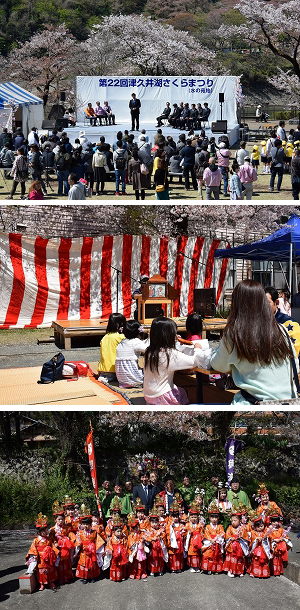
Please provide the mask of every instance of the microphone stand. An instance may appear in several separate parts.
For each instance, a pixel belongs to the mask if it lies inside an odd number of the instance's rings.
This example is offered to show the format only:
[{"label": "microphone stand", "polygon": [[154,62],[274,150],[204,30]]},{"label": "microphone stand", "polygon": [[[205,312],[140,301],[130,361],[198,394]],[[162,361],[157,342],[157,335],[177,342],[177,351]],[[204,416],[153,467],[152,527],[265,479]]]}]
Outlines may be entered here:
[{"label": "microphone stand", "polygon": [[104,264],[117,272],[117,285],[116,304],[116,313],[118,313],[119,305],[119,275],[121,274],[125,276],[126,277],[128,277],[136,282],[140,281],[138,280],[132,276],[123,272],[123,271],[112,265],[107,263]]}]

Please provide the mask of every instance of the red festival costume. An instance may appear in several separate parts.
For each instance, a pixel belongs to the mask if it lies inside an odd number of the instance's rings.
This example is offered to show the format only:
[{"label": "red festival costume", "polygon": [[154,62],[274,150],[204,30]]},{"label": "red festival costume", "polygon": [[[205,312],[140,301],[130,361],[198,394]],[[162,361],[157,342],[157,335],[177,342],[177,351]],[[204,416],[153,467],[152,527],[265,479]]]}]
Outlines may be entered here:
[{"label": "red festival costume", "polygon": [[38,581],[40,585],[50,584],[57,580],[57,569],[55,564],[57,560],[57,556],[59,555],[59,551],[55,546],[51,537],[44,537],[40,535],[34,539],[26,557],[28,566],[35,556],[37,563],[36,572]]},{"label": "red festival costume", "polygon": [[129,578],[134,579],[143,579],[147,578],[147,556],[145,550],[146,546],[143,541],[144,539],[144,532],[138,533],[133,532],[129,535],[128,539],[129,557],[129,568],[128,570],[129,574]]},{"label": "red festival costume", "polygon": [[178,571],[183,569],[184,565],[184,551],[185,531],[185,527],[180,523],[177,524],[173,523],[169,523],[166,527],[167,540],[167,544],[169,557],[169,567],[171,571]]},{"label": "red festival costume", "polygon": [[77,532],[76,543],[80,548],[80,554],[78,563],[76,571],[76,577],[86,580],[95,578],[100,575],[100,569],[97,562],[96,545],[97,532],[90,530],[87,531],[81,530]]},{"label": "red festival costume", "polygon": [[205,527],[204,534],[202,552],[202,569],[205,571],[217,572],[219,573],[223,571],[223,561],[222,556],[224,540],[225,533],[222,525],[214,525],[210,524]]},{"label": "red festival costume", "polygon": [[244,575],[246,564],[246,557],[248,554],[248,532],[242,525],[235,528],[231,525],[227,529],[225,537],[227,542],[226,547],[226,557],[222,570],[230,572],[235,575]]},{"label": "red festival costume", "polygon": [[268,552],[269,548],[269,541],[265,538],[266,534],[266,530],[259,532],[252,530],[251,535],[251,546],[250,553],[251,561],[250,565],[248,569],[248,573],[252,576],[258,578],[267,578],[270,576],[269,561],[266,551]]},{"label": "red festival costume", "polygon": [[201,570],[201,553],[203,537],[203,525],[199,523],[196,524],[188,523],[186,527],[187,532],[185,545],[185,549],[187,552],[187,563],[189,567],[197,570]]},{"label": "red festival costume", "polygon": [[106,551],[110,550],[112,555],[110,569],[110,578],[112,581],[119,582],[125,579],[127,575],[128,553],[128,545],[127,540],[123,534],[122,539],[117,538],[114,533],[113,533],[111,538],[106,547]]}]

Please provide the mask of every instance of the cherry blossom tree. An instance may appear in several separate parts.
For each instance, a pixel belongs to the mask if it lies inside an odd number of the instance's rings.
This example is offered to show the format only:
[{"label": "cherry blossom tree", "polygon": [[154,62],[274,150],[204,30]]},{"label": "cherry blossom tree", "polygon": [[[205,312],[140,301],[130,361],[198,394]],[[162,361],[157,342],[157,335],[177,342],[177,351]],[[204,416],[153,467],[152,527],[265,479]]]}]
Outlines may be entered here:
[{"label": "cherry blossom tree", "polygon": [[218,73],[219,68],[215,60],[215,54],[204,47],[187,32],[175,29],[169,25],[164,25],[148,17],[132,15],[113,15],[104,18],[100,25],[94,25],[90,37],[81,46],[86,58],[86,65],[92,74],[126,74],[157,76],[180,74],[184,75],[197,74],[209,74],[214,60],[213,68],[214,74]]},{"label": "cherry blossom tree", "polygon": [[218,37],[229,41],[232,37],[249,41],[267,49],[276,57],[280,58],[290,66],[291,71],[279,70],[279,75],[269,81],[282,89],[299,96],[300,90],[300,8],[298,0],[291,0],[276,6],[270,2],[241,0],[235,7],[244,18],[244,23],[238,26],[221,26],[216,33]]},{"label": "cherry blossom tree", "polygon": [[69,33],[64,24],[57,26],[47,26],[42,30],[32,36],[28,42],[20,43],[9,54],[6,67],[6,80],[15,80],[42,98],[45,107],[49,100],[53,102],[61,90],[69,88],[79,59],[77,52],[80,47],[73,35]]}]

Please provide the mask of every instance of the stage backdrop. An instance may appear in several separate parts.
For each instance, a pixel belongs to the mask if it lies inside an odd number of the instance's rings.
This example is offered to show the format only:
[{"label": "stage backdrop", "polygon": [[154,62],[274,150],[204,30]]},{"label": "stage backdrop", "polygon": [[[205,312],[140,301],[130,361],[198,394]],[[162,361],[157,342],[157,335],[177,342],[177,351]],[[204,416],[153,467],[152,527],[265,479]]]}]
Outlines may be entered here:
[{"label": "stage backdrop", "polygon": [[[182,236],[177,240],[166,237],[134,236],[130,235],[55,239],[30,238],[17,234],[0,234],[0,278],[1,284],[0,329],[46,326],[50,326],[53,320],[101,318],[106,318],[116,309],[117,273],[110,265],[122,270],[119,281],[119,310],[129,319],[135,306],[131,298],[132,291],[139,285],[138,281],[131,280],[130,276],[139,280],[140,274],[160,274],[179,290],[180,297],[175,304],[175,316],[184,315],[193,311],[193,287],[217,287],[217,302],[221,297],[226,283],[228,263],[227,259],[216,259],[214,268],[214,252],[219,247],[225,247],[224,241]],[[195,259],[193,263],[187,256]]]},{"label": "stage backdrop", "polygon": [[78,120],[83,122],[85,109],[89,101],[95,107],[98,100],[102,106],[104,101],[108,101],[116,117],[117,123],[130,121],[129,103],[132,93],[136,93],[141,102],[140,120],[145,123],[154,122],[156,118],[163,110],[167,101],[179,104],[180,101],[191,103],[202,103],[207,102],[211,109],[210,122],[221,118],[220,114],[219,93],[224,93],[223,118],[232,124],[236,124],[236,91],[239,83],[237,76],[195,76],[183,77],[179,76],[159,77],[116,77],[78,76],[77,80]]}]

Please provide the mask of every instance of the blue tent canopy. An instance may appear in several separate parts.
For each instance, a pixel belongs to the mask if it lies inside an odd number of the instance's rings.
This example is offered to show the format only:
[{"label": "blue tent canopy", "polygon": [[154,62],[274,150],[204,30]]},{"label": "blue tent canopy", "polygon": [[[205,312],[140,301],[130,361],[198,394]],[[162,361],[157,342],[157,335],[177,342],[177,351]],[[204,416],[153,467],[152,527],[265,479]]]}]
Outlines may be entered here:
[{"label": "blue tent canopy", "polygon": [[236,259],[257,260],[290,261],[292,256],[294,262],[300,262],[300,217],[293,214],[286,224],[280,229],[264,239],[248,244],[226,249],[217,249],[214,254],[214,258],[229,258]]},{"label": "blue tent canopy", "polygon": [[24,106],[44,104],[42,100],[14,83],[10,82],[5,82],[7,83],[0,84],[0,108],[4,108],[4,104],[7,103],[15,102],[17,106]]}]

